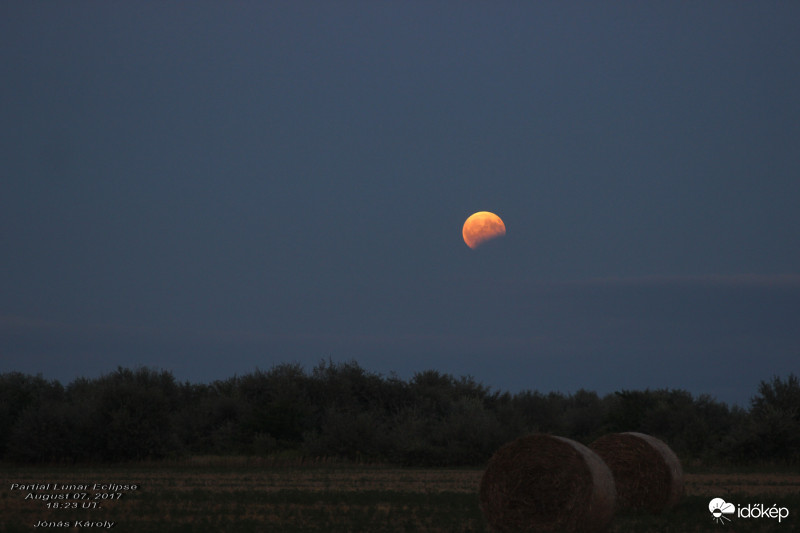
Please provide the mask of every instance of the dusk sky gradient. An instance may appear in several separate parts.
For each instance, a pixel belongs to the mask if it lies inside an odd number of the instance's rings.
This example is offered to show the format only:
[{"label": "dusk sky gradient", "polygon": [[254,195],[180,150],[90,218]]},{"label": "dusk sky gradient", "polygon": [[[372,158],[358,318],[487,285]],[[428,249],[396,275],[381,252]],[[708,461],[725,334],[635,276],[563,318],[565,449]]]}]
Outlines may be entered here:
[{"label": "dusk sky gradient", "polygon": [[[495,390],[561,391],[677,388],[746,406],[761,381],[800,370],[800,2],[70,2],[4,2],[0,8],[0,372],[21,371],[67,382],[78,376],[95,377],[121,366],[167,368],[181,381],[212,381],[282,364],[356,361],[368,371],[408,378],[425,369],[470,376]],[[470,213],[491,210],[504,220],[508,233],[472,251],[462,240],[461,226]]]}]

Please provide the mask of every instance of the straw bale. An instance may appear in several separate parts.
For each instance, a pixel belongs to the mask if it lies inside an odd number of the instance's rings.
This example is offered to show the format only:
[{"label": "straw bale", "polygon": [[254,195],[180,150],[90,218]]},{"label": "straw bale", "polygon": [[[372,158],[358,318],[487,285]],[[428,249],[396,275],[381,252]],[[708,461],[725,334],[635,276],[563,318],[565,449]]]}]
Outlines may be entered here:
[{"label": "straw bale", "polygon": [[676,505],[684,494],[684,479],[680,460],[666,443],[650,435],[634,432],[607,434],[588,446],[603,459],[611,470],[614,476],[620,508],[640,509],[655,513],[667,511]]},{"label": "straw bale", "polygon": [[566,438],[542,434],[535,434],[522,437],[503,446],[491,458],[480,482],[480,505],[489,525],[496,532],[599,532],[605,530],[614,515],[616,493],[612,473],[599,457],[584,445]]}]

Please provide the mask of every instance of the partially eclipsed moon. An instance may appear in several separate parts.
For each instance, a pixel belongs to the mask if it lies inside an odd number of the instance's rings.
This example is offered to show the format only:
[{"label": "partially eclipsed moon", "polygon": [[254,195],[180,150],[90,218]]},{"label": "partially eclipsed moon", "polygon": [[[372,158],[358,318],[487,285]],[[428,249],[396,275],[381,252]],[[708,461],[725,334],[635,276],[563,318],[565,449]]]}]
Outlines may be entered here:
[{"label": "partially eclipsed moon", "polygon": [[493,213],[485,211],[475,213],[467,218],[463,226],[462,233],[464,241],[470,248],[474,249],[486,241],[505,235],[506,229],[504,224],[500,217]]}]

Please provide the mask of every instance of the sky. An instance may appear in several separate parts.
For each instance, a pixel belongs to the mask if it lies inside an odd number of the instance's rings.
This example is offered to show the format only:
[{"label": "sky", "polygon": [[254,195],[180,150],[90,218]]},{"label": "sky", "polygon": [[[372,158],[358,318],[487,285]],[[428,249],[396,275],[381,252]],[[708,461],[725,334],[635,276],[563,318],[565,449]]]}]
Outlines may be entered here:
[{"label": "sky", "polygon": [[[408,379],[427,369],[473,378],[494,390],[559,392],[682,389],[746,407],[761,381],[800,373],[800,6],[795,2],[98,2],[4,2],[0,12],[0,372],[20,371],[63,382],[141,366],[170,370],[179,381],[208,382],[288,363],[355,362],[370,372]],[[472,250],[462,241],[461,226],[471,213],[486,210],[501,216],[507,233]]]}]

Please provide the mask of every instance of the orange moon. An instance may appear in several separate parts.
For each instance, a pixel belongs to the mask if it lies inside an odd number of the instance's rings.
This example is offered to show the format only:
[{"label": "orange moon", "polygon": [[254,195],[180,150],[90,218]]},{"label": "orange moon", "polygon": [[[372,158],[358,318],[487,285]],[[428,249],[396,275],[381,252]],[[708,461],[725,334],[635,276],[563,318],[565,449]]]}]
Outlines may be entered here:
[{"label": "orange moon", "polygon": [[506,229],[504,224],[500,217],[493,213],[485,211],[481,211],[475,213],[468,217],[463,226],[462,233],[464,241],[470,248],[475,249],[483,243],[489,240],[506,235]]}]

